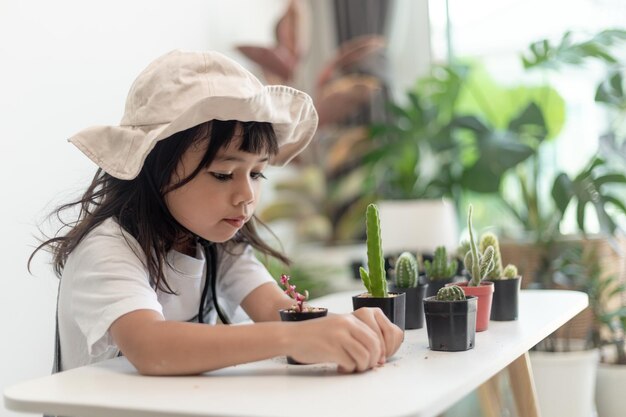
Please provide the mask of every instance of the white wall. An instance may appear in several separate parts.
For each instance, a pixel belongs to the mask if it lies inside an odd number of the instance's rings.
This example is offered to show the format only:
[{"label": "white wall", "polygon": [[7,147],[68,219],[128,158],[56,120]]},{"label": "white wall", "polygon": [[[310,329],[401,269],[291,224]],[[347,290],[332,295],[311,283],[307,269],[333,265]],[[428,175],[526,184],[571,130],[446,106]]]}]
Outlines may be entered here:
[{"label": "white wall", "polygon": [[[95,170],[91,162],[65,140],[80,129],[97,124],[117,124],[122,114],[126,93],[136,75],[154,58],[174,48],[195,49],[216,49],[238,58],[231,46],[238,42],[265,44],[272,39],[271,25],[284,5],[284,0],[211,1],[203,0],[109,0],[105,1],[39,0],[1,0],[0,5],[0,189],[0,257],[2,290],[0,294],[0,390],[26,379],[48,375],[51,365],[57,280],[47,265],[48,255],[39,255],[34,264],[33,277],[26,272],[26,262],[35,242],[36,226],[55,205],[78,193],[89,181]],[[1,416],[16,416],[1,406]]]}]

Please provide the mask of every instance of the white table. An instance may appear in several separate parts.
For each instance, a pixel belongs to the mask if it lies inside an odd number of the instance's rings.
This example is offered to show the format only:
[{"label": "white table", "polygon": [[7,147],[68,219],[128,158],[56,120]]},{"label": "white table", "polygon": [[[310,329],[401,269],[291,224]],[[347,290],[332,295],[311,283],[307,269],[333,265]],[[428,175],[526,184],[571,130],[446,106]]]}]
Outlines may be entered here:
[{"label": "white table", "polygon": [[[384,366],[361,374],[339,375],[331,364],[305,365],[287,365],[284,357],[231,367],[198,376],[182,377],[147,377],[139,375],[124,357],[17,384],[5,390],[4,399],[7,409],[18,411],[89,417],[108,416],[130,417],[149,416],[249,416],[294,417],[356,416],[360,417],[433,416],[443,411],[476,388],[488,386],[491,378],[506,367],[511,374],[514,394],[522,415],[538,416],[527,351],[587,306],[587,296],[579,291],[523,290],[520,303],[520,320],[512,322],[490,322],[489,330],[476,334],[476,348],[463,352],[435,352],[428,349],[426,329],[407,331],[403,345],[394,357]],[[351,312],[351,291],[323,297],[315,301],[314,305],[327,307],[336,312]]]}]

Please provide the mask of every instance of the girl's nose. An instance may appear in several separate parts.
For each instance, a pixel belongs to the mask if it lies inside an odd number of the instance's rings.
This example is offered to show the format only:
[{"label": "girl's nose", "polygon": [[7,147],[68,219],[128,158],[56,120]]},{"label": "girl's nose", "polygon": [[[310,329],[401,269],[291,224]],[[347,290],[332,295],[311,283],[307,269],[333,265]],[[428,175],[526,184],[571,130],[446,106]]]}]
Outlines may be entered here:
[{"label": "girl's nose", "polygon": [[250,179],[242,180],[240,185],[237,188],[237,190],[234,195],[234,205],[238,205],[242,204],[246,206],[254,202],[255,198],[255,191]]}]

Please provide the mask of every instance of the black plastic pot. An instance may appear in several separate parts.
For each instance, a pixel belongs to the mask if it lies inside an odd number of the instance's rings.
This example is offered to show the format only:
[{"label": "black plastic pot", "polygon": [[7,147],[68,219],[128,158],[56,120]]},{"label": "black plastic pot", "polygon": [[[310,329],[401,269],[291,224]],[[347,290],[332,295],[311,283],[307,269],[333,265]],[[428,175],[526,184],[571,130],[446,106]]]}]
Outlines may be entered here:
[{"label": "black plastic pot", "polygon": [[353,307],[353,311],[363,307],[379,307],[391,322],[392,322],[403,330],[405,330],[405,293],[394,293],[390,292],[388,297],[372,297],[366,293],[358,295],[352,297]]},{"label": "black plastic pot", "polygon": [[522,276],[511,279],[493,280],[494,286],[494,290],[491,310],[490,319],[496,321],[510,321],[517,320],[518,316],[518,302]]},{"label": "black plastic pot", "polygon": [[389,287],[392,292],[401,293],[405,293],[405,329],[409,330],[422,328],[424,324],[424,318],[423,301],[428,286],[427,282],[423,284],[418,284],[418,286],[414,288],[406,288],[398,287],[392,284]]},{"label": "black plastic pot", "polygon": [[[292,310],[288,309],[284,309],[278,310],[282,321],[289,322],[298,321],[302,321],[326,316],[329,311],[325,308],[316,308],[316,311],[310,311],[296,312]],[[300,365],[301,363],[295,360],[289,356],[287,356],[287,362],[290,364]]]},{"label": "black plastic pot", "polygon": [[427,278],[426,279],[427,283],[428,281],[428,286],[425,297],[432,297],[436,295],[439,290],[440,289],[445,286],[445,285],[454,281],[455,277],[452,278],[442,279],[431,280]]},{"label": "black plastic pot", "polygon": [[465,351],[473,348],[475,344],[476,322],[477,298],[470,295],[466,300],[452,301],[438,301],[433,297],[424,298],[424,309],[430,350],[441,351]]}]

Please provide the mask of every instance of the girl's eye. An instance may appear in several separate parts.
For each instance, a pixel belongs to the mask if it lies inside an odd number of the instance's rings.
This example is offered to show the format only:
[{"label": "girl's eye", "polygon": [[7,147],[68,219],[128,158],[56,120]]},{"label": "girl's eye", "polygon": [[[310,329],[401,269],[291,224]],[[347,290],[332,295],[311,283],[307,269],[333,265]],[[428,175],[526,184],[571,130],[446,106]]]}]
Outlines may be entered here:
[{"label": "girl's eye", "polygon": [[218,181],[225,182],[232,179],[232,174],[224,174],[215,172],[211,172],[211,174],[214,178],[218,180]]},{"label": "girl's eye", "polygon": [[266,179],[262,172],[251,172],[250,177],[255,180],[262,179]]}]

